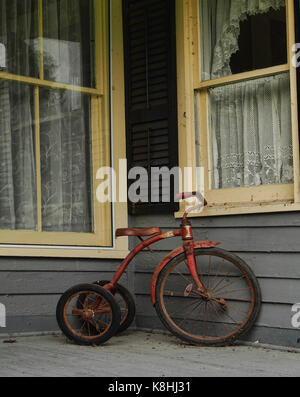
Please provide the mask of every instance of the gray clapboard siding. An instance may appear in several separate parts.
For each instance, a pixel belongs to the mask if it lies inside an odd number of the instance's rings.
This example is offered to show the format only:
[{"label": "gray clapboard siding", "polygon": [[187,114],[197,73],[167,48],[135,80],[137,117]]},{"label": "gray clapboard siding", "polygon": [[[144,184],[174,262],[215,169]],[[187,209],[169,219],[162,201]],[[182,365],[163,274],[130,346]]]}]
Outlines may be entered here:
[{"label": "gray clapboard siding", "polygon": [[[300,301],[300,213],[280,213],[276,214],[268,214],[197,218],[191,219],[196,240],[206,240],[221,241],[220,247],[234,252],[249,264],[257,276],[262,290],[262,309],[254,329],[243,339],[254,341],[259,340],[263,343],[288,346],[299,347],[300,329],[293,328],[291,322],[292,314],[291,310],[293,305]],[[162,327],[157,320],[155,311],[151,304],[150,295],[150,285],[153,272],[158,263],[164,258],[168,251],[180,245],[180,239],[168,239],[155,245],[155,253],[143,252],[135,260],[135,289],[137,305],[137,316],[136,323],[138,327],[149,328]],[[178,228],[181,220],[176,220],[171,216],[148,216],[130,217],[131,225],[138,227],[144,227],[156,225],[167,231]]]},{"label": "gray clapboard siding", "polygon": [[[199,227],[215,228],[220,227],[236,228],[237,227],[245,228],[256,227],[272,227],[295,226],[300,226],[300,217],[298,212],[288,212],[286,213],[256,214],[245,215],[223,216],[199,218],[191,218],[192,223]],[[131,215],[131,222],[135,224],[136,227],[145,227],[158,225],[163,228],[176,227],[180,225],[180,219],[174,219],[174,217],[170,215],[160,215],[154,214],[152,215],[147,215],[132,217]]]},{"label": "gray clapboard siding", "polygon": [[[262,309],[255,328],[245,337],[246,340],[288,346],[299,347],[300,330],[293,328],[291,324],[292,305],[300,301],[300,213],[285,213],[287,214],[249,215],[192,219],[196,240],[208,239],[222,242],[220,247],[233,251],[250,265],[257,276],[262,290]],[[110,278],[120,264],[120,260],[99,260],[71,259],[11,258],[0,258],[0,302],[7,307],[7,328],[0,329],[0,333],[57,331],[55,315],[56,304],[61,294],[70,287],[76,284]],[[169,251],[181,245],[181,239],[168,239],[155,245],[155,252],[144,251],[137,256],[120,282],[135,294],[137,307],[136,326],[142,328],[163,329],[150,300],[150,287],[152,275],[157,265]],[[160,226],[165,231],[177,228],[181,222],[170,215],[130,216],[130,227]],[[139,241],[133,237],[130,241],[131,248]]]},{"label": "gray clapboard siding", "polygon": [[[289,309],[290,306],[285,304],[275,305],[271,303],[264,303],[259,317],[256,323],[257,326],[269,327],[278,328],[282,328],[282,324],[286,324],[285,329],[290,329],[291,319],[291,312]],[[155,316],[155,310],[152,306],[151,301],[147,295],[140,294],[139,299],[137,303],[137,313],[142,316],[151,318],[151,317]]]},{"label": "gray clapboard siding", "polygon": [[[58,331],[58,328],[55,315],[57,303],[62,293],[74,285],[84,283],[90,283],[100,279],[110,279],[121,262],[118,260],[109,260],[59,259],[21,258],[0,258],[0,302],[6,306],[7,320],[7,328],[0,328],[0,334],[25,333],[53,331]],[[124,286],[128,287],[128,279],[126,273],[121,281]]]},{"label": "gray clapboard siding", "polygon": [[[257,277],[299,279],[300,277],[300,258],[298,253],[271,253],[241,252],[235,251],[235,254],[244,260],[252,269],[255,273]],[[152,253],[145,251],[136,258],[135,263],[136,263],[135,268],[136,273],[149,273],[154,271],[157,265],[166,255],[166,251],[156,251]],[[224,247],[221,244],[220,247]]]},{"label": "gray clapboard siding", "polygon": [[73,285],[92,282],[104,278],[110,280],[114,276],[112,272],[66,272],[45,272],[0,272],[1,282],[1,295],[15,294],[16,292],[21,295],[34,294],[59,294],[68,289]]},{"label": "gray clapboard siding", "polygon": [[[273,279],[268,279],[258,278],[259,282],[262,292],[262,303],[268,303],[285,304],[292,305],[299,300],[299,292],[300,280]],[[139,295],[148,295],[150,291],[150,287],[151,277],[147,274],[143,274],[137,273],[135,278],[136,284],[135,293]],[[277,294],[279,290],[281,293]]]}]

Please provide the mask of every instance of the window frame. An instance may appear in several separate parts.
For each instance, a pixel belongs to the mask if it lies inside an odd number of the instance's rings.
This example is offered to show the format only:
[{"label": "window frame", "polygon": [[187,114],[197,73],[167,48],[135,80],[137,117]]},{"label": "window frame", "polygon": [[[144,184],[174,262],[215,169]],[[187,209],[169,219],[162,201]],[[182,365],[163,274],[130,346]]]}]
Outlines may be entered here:
[{"label": "window frame", "polygon": [[[96,191],[99,184],[97,177],[97,172],[100,167],[109,167],[113,164],[118,176],[118,158],[126,158],[124,99],[123,53],[122,30],[122,0],[107,1],[95,0],[95,54],[96,88],[74,86],[45,80],[42,72],[38,78],[29,77],[0,72],[0,79],[28,84],[34,87],[35,93],[35,125],[38,204],[38,231],[18,231],[0,230],[0,256],[37,256],[60,257],[123,258],[128,254],[128,239],[114,240],[113,229],[120,227],[126,227],[128,223],[126,203],[99,203],[96,197]],[[39,123],[39,87],[73,91],[91,95],[91,113],[93,182],[94,233],[42,232],[41,215],[41,187]],[[43,71],[42,22],[42,0],[38,0],[39,8],[39,38],[40,42],[39,59],[40,71]]]},{"label": "window frame", "polygon": [[[297,70],[292,64],[292,47],[295,42],[295,19],[294,0],[286,0],[287,28],[287,64],[237,74],[208,81],[201,81],[201,68],[200,9],[199,0],[187,0],[183,2],[177,1],[177,27],[178,63],[179,75],[185,75],[185,79],[179,86],[179,114],[182,120],[179,124],[181,129],[179,134],[180,162],[181,167],[190,166],[194,168],[200,166],[204,168],[204,181],[201,188],[209,204],[202,212],[193,214],[190,216],[207,216],[290,211],[300,210],[300,186],[298,116],[297,79]],[[255,187],[243,187],[231,189],[210,189],[210,163],[208,93],[209,88],[288,72],[290,76],[291,88],[292,134],[294,165],[294,184],[267,185]],[[191,188],[195,190],[200,189],[194,176]],[[180,211],[174,216],[181,217],[186,205],[181,203]],[[200,154],[201,163],[198,159]]]}]

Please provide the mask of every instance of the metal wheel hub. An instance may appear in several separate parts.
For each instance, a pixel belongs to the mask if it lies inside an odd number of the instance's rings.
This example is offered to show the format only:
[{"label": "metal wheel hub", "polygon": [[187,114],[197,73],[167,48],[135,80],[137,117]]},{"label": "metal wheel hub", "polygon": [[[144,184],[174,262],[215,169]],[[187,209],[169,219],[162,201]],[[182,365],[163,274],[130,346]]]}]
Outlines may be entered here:
[{"label": "metal wheel hub", "polygon": [[82,319],[88,321],[94,318],[95,314],[93,310],[89,309],[87,309],[83,311],[82,315]]}]

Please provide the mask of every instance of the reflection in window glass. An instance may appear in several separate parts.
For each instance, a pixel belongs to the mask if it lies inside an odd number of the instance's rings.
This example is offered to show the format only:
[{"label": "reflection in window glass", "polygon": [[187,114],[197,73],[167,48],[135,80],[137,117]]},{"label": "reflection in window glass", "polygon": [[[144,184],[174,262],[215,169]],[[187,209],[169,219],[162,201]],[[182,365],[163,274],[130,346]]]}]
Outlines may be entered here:
[{"label": "reflection in window glass", "polygon": [[0,43],[0,71],[2,71],[6,69],[6,48],[4,44]]},{"label": "reflection in window glass", "polygon": [[87,233],[93,231],[92,200],[92,188],[90,118],[90,97],[76,92],[57,90],[40,89],[40,116],[41,122],[40,129],[41,151],[42,193],[42,222],[44,231],[77,232]]},{"label": "reflection in window glass", "polygon": [[0,41],[2,48],[0,51],[3,56],[3,45],[5,49],[6,62],[0,66],[1,70],[6,72],[25,76],[38,77],[38,53],[35,48],[34,44],[38,34],[38,0],[1,0],[0,5]]},{"label": "reflection in window glass", "polygon": [[94,0],[43,0],[43,19],[44,37],[43,41],[44,57],[45,79],[80,86],[95,87],[94,72],[94,5]]},{"label": "reflection in window glass", "polygon": [[37,226],[36,211],[37,206],[36,201],[35,143],[34,135],[35,133],[34,122],[35,118],[34,111],[34,88],[24,84],[12,83],[5,81],[0,81],[0,88],[0,196],[0,228],[10,230],[36,230]]}]

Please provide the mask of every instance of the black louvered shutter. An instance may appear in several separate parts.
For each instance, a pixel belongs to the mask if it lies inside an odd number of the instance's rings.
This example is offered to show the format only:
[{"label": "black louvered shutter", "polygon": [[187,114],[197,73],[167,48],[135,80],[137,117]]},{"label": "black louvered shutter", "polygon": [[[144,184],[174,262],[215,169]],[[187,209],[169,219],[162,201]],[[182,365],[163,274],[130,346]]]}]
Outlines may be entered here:
[{"label": "black louvered shutter", "polygon": [[[139,166],[145,168],[148,172],[149,177],[148,194],[148,203],[129,203],[129,209],[131,214],[140,214],[150,212],[171,212],[177,209],[177,205],[174,201],[174,192],[177,188],[173,178],[170,179],[171,183],[170,190],[171,203],[163,203],[164,193],[161,185],[156,192],[152,192],[160,200],[151,201],[151,191],[150,186],[151,167],[167,167],[171,169],[178,165],[177,108],[176,63],[175,8],[175,0],[124,0],[124,34],[125,68],[126,109],[127,145],[127,156],[129,169]],[[129,185],[133,182],[129,180]]]}]

